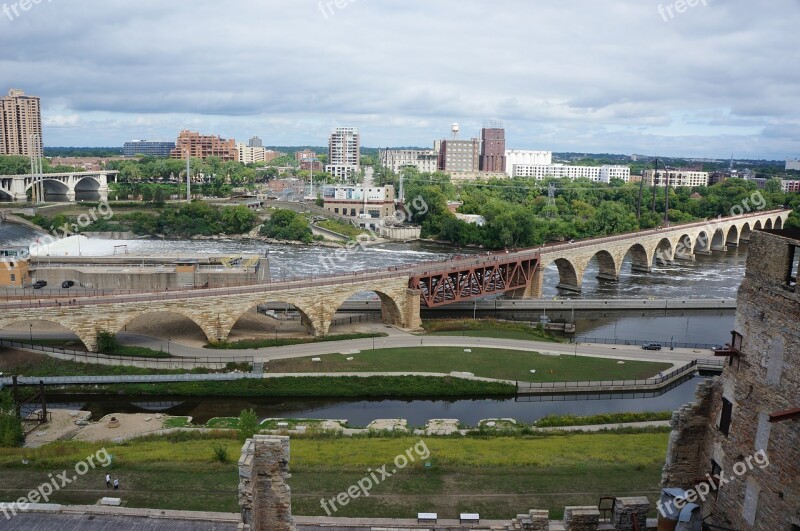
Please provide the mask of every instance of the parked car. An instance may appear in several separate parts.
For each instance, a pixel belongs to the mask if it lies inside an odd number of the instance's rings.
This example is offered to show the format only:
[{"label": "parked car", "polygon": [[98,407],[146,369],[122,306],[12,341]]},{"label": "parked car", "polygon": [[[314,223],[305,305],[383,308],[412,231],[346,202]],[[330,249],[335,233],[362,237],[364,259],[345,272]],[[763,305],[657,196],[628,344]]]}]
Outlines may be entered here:
[{"label": "parked car", "polygon": [[47,282],[43,280],[37,280],[33,285],[33,289],[40,289],[46,286],[47,284]]},{"label": "parked car", "polygon": [[661,344],[652,342],[647,342],[649,343],[645,343],[642,345],[642,349],[647,350],[661,350],[662,347]]},{"label": "parked car", "polygon": [[71,280],[66,280],[62,282],[61,287],[64,288],[69,288],[75,285],[75,282]]}]

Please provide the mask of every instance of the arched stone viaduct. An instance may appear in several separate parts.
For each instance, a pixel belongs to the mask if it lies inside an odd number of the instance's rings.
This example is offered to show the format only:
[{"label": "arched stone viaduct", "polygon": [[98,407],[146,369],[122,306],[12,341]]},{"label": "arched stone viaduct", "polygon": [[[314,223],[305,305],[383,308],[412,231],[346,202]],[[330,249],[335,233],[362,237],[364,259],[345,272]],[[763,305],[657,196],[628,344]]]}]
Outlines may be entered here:
[{"label": "arched stone viaduct", "polygon": [[370,280],[322,287],[316,286],[244,293],[240,292],[224,293],[212,295],[189,297],[197,292],[160,294],[161,298],[151,297],[147,300],[136,300],[136,297],[118,297],[118,302],[113,304],[106,303],[69,305],[4,309],[0,318],[0,330],[19,321],[47,321],[59,324],[72,332],[92,351],[97,350],[97,334],[102,331],[114,333],[121,332],[130,321],[149,313],[171,313],[187,317],[201,328],[210,342],[226,340],[236,322],[246,313],[258,305],[270,302],[288,303],[296,307],[301,316],[302,322],[311,335],[320,336],[326,334],[336,311],[347,299],[360,292],[376,292],[382,302],[382,318],[385,323],[413,330],[420,327],[420,291],[408,289],[408,278],[400,277],[392,279]]},{"label": "arched stone viaduct", "polygon": [[599,265],[598,279],[618,281],[625,256],[630,254],[632,261],[632,269],[636,271],[651,272],[654,263],[667,264],[677,260],[694,260],[695,254],[726,250],[728,246],[737,246],[740,242],[749,240],[751,231],[763,229],[781,229],[789,215],[789,211],[750,214],[735,217],[711,219],[706,221],[591,240],[543,248],[539,255],[539,264],[531,286],[525,295],[529,297],[541,297],[545,270],[553,263],[557,267],[559,276],[559,288],[570,291],[580,292],[585,271],[591,260],[596,257]]},{"label": "arched stone viaduct", "polygon": [[0,330],[18,322],[33,321],[55,322],[73,332],[89,350],[97,350],[97,334],[102,331],[119,332],[132,320],[149,313],[170,313],[182,315],[197,324],[211,342],[226,340],[237,321],[256,306],[270,302],[288,303],[296,307],[307,330],[314,336],[327,334],[336,311],[348,299],[361,292],[376,292],[381,301],[382,317],[385,323],[409,329],[420,328],[421,290],[410,288],[410,280],[416,275],[442,267],[458,271],[465,266],[483,266],[511,261],[539,259],[539,263],[526,288],[516,288],[516,296],[541,297],[544,272],[549,264],[555,263],[559,272],[559,285],[564,289],[580,290],[584,271],[596,255],[600,266],[599,278],[618,280],[624,258],[630,253],[634,269],[648,271],[658,262],[666,263],[681,259],[692,260],[697,253],[710,253],[749,239],[752,230],[782,228],[791,211],[772,211],[681,225],[657,230],[649,230],[579,242],[486,256],[478,255],[445,262],[421,264],[381,271],[223,289],[207,289],[176,292],[76,298],[76,304],[58,304],[52,300],[0,302]]}]

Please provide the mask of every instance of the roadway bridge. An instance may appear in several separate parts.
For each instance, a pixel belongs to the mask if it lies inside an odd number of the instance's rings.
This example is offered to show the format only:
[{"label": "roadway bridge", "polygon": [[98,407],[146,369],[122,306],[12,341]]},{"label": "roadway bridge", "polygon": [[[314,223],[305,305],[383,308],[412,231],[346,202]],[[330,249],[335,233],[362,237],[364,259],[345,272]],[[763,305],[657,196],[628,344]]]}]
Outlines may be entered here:
[{"label": "roadway bridge", "polygon": [[[108,196],[108,182],[114,182],[119,171],[94,171],[71,173],[49,173],[41,175],[45,189],[45,195],[53,195],[66,196],[69,202],[75,202],[76,192],[94,192],[99,194],[101,201],[106,201]],[[0,175],[0,195],[6,196],[15,202],[23,202],[28,201],[28,193],[33,183],[33,177],[29,175]]]},{"label": "roadway bridge", "polygon": [[37,320],[55,322],[71,331],[91,350],[96,350],[98,331],[119,332],[134,319],[144,314],[165,313],[179,314],[193,321],[211,342],[226,340],[236,322],[253,308],[273,302],[287,303],[295,307],[309,333],[316,336],[326,335],[336,312],[347,300],[360,293],[373,291],[380,298],[382,319],[388,324],[408,329],[420,328],[420,307],[433,307],[490,295],[510,294],[517,298],[540,297],[546,265],[555,263],[559,273],[559,286],[579,291],[586,265],[596,256],[600,264],[600,277],[611,281],[618,280],[623,260],[630,253],[636,270],[651,271],[653,263],[692,258],[695,253],[720,250],[748,239],[752,230],[782,228],[790,211],[782,210],[749,214],[564,244],[550,245],[520,251],[482,254],[379,270],[311,277],[285,282],[271,282],[240,287],[76,297],[71,300],[12,300],[0,302],[0,330],[17,322]]}]

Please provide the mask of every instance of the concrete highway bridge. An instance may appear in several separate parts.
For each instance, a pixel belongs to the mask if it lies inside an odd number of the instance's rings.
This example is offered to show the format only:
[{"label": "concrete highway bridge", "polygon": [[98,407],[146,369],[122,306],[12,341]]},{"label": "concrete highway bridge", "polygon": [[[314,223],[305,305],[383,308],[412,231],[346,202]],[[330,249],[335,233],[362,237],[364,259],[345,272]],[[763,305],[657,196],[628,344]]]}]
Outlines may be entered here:
[{"label": "concrete highway bridge", "polygon": [[[95,171],[71,173],[47,173],[37,177],[37,183],[40,176],[43,181],[46,195],[53,195],[66,196],[69,202],[75,202],[76,192],[94,192],[99,194],[101,202],[107,200],[108,192],[108,182],[114,182],[119,172],[102,170],[104,171]],[[24,202],[28,200],[28,192],[32,186],[34,178],[30,175],[0,175],[0,196],[6,196],[16,202]]]},{"label": "concrete highway bridge", "polygon": [[546,267],[553,263],[558,267],[560,288],[579,291],[586,266],[596,256],[600,266],[599,278],[611,281],[618,280],[624,258],[630,254],[635,270],[651,271],[654,263],[683,259],[691,260],[696,253],[710,253],[747,240],[753,230],[782,228],[791,211],[780,210],[747,214],[587,240],[509,252],[482,254],[379,270],[330,275],[238,287],[75,297],[69,301],[49,299],[0,301],[0,330],[18,322],[38,320],[55,322],[71,331],[91,350],[96,350],[99,331],[120,332],[131,321],[144,314],[169,313],[182,315],[197,324],[210,342],[226,340],[236,322],[255,307],[273,302],[281,302],[295,306],[308,333],[317,336],[326,335],[336,312],[349,299],[358,293],[373,292],[380,298],[383,322],[408,329],[420,328],[420,307],[434,307],[491,295],[511,294],[517,298],[540,297]]}]

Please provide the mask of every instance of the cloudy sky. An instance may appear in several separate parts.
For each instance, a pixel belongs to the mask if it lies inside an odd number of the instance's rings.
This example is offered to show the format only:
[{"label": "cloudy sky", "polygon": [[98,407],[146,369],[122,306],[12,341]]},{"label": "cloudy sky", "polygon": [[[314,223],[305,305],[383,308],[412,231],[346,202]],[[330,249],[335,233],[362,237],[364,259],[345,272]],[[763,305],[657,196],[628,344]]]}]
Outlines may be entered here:
[{"label": "cloudy sky", "polygon": [[269,145],[326,145],[328,132],[335,126],[359,126],[365,146],[425,146],[449,134],[451,122],[460,122],[464,136],[476,133],[486,119],[503,119],[509,148],[546,150],[777,159],[800,156],[800,0],[311,0],[245,0],[234,2],[203,0],[40,0],[25,12],[15,0],[0,0],[0,92],[17,87],[42,98],[46,146],[115,146],[134,138],[173,140],[184,127],[243,141],[257,134]]}]

